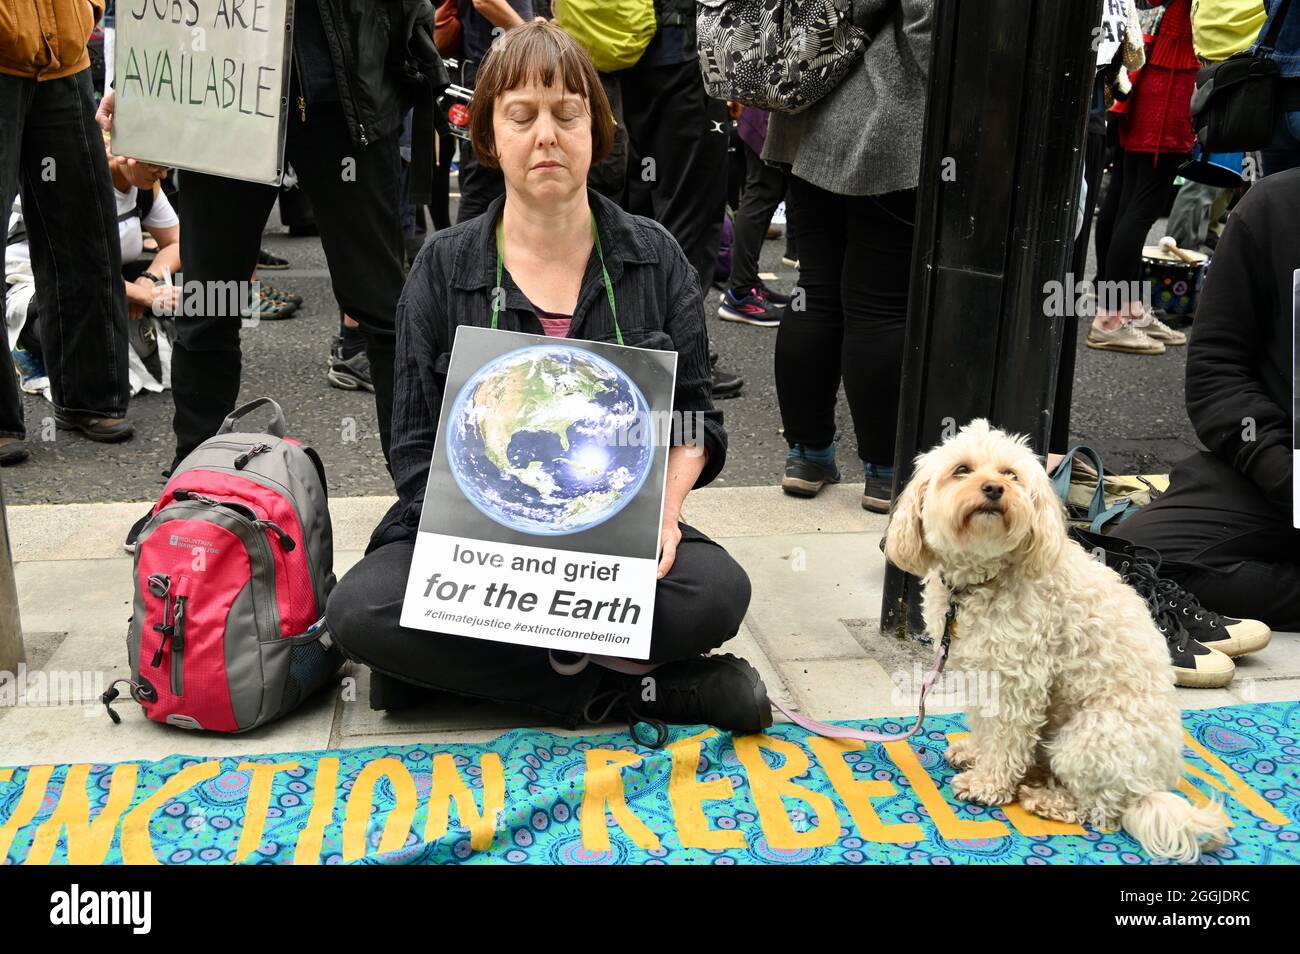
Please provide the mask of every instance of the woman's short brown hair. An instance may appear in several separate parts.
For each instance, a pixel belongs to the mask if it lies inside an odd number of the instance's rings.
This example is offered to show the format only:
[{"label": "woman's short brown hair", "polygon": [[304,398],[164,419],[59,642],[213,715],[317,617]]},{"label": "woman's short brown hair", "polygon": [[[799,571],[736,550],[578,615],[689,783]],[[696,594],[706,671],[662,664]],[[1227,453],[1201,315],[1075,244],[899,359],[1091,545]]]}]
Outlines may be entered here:
[{"label": "woman's short brown hair", "polygon": [[615,122],[608,99],[590,56],[573,38],[557,25],[540,17],[508,31],[495,41],[479,67],[470,110],[470,135],[475,158],[487,167],[499,167],[493,128],[494,103],[500,95],[535,80],[545,86],[552,85],[558,77],[565,90],[586,99],[592,119],[592,165],[601,162],[609,153],[614,142]]}]

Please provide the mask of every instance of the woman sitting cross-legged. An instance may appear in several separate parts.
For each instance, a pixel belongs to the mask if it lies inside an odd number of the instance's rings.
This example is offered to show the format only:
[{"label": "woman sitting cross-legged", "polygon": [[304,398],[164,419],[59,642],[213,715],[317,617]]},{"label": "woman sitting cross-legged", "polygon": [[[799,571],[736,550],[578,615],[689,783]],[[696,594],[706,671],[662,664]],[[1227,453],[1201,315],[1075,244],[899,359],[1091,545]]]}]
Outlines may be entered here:
[{"label": "woman sitting cross-legged", "polygon": [[[371,707],[390,710],[422,699],[432,689],[532,708],[566,727],[616,716],[656,725],[662,742],[664,724],[708,724],[735,731],[757,731],[772,723],[766,691],[753,666],[731,655],[704,656],[737,633],[751,597],[748,575],[723,548],[677,518],[689,490],[709,483],[723,467],[727,439],[713,402],[702,298],[695,272],[669,232],[651,220],[628,214],[585,186],[589,167],[608,153],[614,132],[611,108],[588,55],[558,27],[539,19],[503,35],[480,66],[471,123],[475,155],[504,172],[505,192],[482,215],[432,236],[413,265],[398,310],[392,465],[399,500],[375,532],[365,557],[343,578],[328,601],[328,624],[346,655],[372,669]],[[453,339],[458,326],[492,327],[499,255],[501,264],[497,324],[500,329],[605,342],[614,342],[618,328],[626,345],[678,352],[674,411],[704,424],[692,447],[675,440],[669,452],[650,662],[658,664],[651,693],[641,680],[596,664],[562,675],[545,649],[404,628],[399,622],[426,486]],[[449,500],[429,500],[428,506],[453,506]]]}]

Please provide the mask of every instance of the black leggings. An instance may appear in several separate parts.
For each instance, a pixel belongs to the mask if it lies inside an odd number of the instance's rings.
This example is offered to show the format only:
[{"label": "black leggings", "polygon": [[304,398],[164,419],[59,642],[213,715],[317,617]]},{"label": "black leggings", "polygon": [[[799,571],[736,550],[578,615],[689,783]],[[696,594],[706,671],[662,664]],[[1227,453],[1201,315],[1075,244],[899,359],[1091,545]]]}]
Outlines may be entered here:
[{"label": "black leggings", "polygon": [[1159,154],[1120,151],[1098,218],[1096,237],[1098,281],[1135,282],[1140,279],[1142,250],[1151,227],[1165,211],[1171,187],[1179,166],[1189,157],[1184,154]]},{"label": "black leggings", "polygon": [[916,203],[915,189],[874,196],[841,196],[791,176],[790,201],[797,208],[796,237],[800,259],[799,289],[807,296],[801,311],[797,293],[782,319],[775,350],[775,377],[785,439],[791,446],[827,447],[835,437],[835,407],[842,378],[856,434],[859,458],[871,464],[893,465]]},{"label": "black leggings", "polygon": [[[533,708],[569,727],[578,724],[605,671],[593,664],[574,676],[560,675],[551,666],[546,649],[436,633],[401,627],[400,616],[415,543],[401,540],[376,548],[355,565],[336,586],[328,601],[327,618],[331,633],[347,656],[379,672],[405,681],[466,696]],[[656,585],[650,662],[660,663],[705,654],[736,635],[749,605],[752,586],[743,568],[719,545],[689,525],[681,524],[682,536],[672,568]]]}]

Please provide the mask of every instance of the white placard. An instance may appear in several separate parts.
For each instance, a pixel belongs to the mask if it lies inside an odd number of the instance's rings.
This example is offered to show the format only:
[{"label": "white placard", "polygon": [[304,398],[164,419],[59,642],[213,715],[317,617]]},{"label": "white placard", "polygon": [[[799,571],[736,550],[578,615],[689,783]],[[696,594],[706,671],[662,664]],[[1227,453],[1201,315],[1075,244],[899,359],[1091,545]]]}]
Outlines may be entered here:
[{"label": "white placard", "polygon": [[117,6],[114,46],[115,109],[112,152],[165,166],[278,185],[282,172],[294,0],[121,0]]}]

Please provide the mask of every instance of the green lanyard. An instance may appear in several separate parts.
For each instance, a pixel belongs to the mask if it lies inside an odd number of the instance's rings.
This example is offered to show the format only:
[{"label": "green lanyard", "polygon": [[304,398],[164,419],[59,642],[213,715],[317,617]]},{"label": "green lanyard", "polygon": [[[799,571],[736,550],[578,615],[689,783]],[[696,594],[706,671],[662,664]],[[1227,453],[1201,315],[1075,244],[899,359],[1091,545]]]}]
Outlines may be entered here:
[{"label": "green lanyard", "polygon": [[[623,338],[618,324],[615,300],[611,282],[605,264],[595,219],[592,212],[591,222],[593,241],[601,266],[601,270],[609,304],[613,318],[617,344],[623,345]],[[496,225],[497,260],[496,265],[496,289],[503,289],[503,229],[502,220],[498,219]],[[492,298],[492,329],[498,329],[500,298],[501,293],[494,291]]]}]

